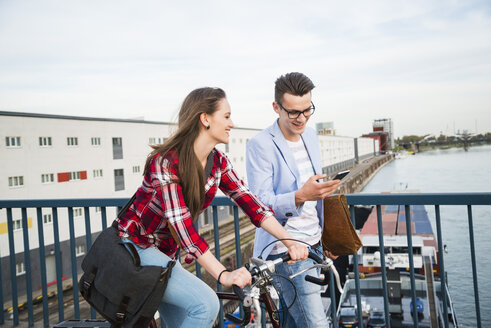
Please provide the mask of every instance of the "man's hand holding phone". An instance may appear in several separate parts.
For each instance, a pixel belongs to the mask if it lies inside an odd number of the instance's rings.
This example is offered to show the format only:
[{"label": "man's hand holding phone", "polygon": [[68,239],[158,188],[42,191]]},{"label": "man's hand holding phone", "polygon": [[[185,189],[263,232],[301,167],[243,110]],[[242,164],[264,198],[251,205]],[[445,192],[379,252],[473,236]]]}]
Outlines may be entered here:
[{"label": "man's hand holding phone", "polygon": [[330,195],[340,186],[341,180],[332,180],[324,182],[322,180],[326,178],[326,174],[318,174],[309,178],[305,184],[299,189],[295,193],[295,200],[296,206],[299,206],[306,201],[314,201],[321,200]]}]

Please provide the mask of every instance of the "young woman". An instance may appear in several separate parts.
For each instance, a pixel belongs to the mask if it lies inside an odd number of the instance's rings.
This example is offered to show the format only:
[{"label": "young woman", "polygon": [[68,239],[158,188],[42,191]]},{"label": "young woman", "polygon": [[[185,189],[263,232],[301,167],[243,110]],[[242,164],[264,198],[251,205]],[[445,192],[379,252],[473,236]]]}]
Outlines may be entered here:
[{"label": "young woman", "polygon": [[[178,129],[164,144],[156,146],[147,158],[142,185],[137,191],[136,199],[130,208],[118,218],[120,235],[124,241],[133,243],[137,248],[143,265],[159,265],[165,267],[170,260],[175,257],[179,244],[187,253],[185,261],[189,263],[196,259],[204,269],[225,286],[237,285],[241,287],[251,283],[251,276],[244,267],[229,272],[212,254],[207,243],[196,231],[193,224],[201,212],[209,206],[219,188],[229,197],[248,215],[253,224],[264,229],[279,239],[291,237],[274,217],[272,211],[253,195],[234,171],[230,162],[226,156],[215,148],[218,143],[229,143],[229,133],[233,125],[231,118],[231,110],[224,91],[218,88],[201,88],[193,91],[186,97],[179,112]],[[215,321],[219,308],[218,298],[213,290],[194,275],[184,269],[177,263],[173,271],[159,309],[160,313],[168,327],[211,327]],[[291,241],[283,241],[293,261],[307,258],[308,250],[304,245]],[[204,176],[206,164],[210,175]]]}]

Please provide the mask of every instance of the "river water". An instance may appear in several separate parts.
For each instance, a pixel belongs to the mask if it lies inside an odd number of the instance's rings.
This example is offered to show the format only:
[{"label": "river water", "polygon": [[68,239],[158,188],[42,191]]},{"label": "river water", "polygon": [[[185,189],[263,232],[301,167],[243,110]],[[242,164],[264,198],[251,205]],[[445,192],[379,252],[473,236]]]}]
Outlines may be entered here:
[{"label": "river water", "polygon": [[[375,193],[402,189],[415,190],[424,193],[481,192],[491,192],[491,144],[490,145],[472,146],[467,152],[460,148],[427,151],[402,159],[397,159],[383,167],[365,187],[362,193]],[[476,321],[476,315],[470,254],[469,231],[466,206],[440,206],[443,243],[447,245],[448,253],[444,254],[445,271],[447,271],[450,294],[455,307],[458,321],[461,327],[475,327]],[[491,206],[473,206],[472,209],[479,289],[480,314],[483,327],[491,327]],[[436,237],[434,206],[426,206],[434,231]]]}]

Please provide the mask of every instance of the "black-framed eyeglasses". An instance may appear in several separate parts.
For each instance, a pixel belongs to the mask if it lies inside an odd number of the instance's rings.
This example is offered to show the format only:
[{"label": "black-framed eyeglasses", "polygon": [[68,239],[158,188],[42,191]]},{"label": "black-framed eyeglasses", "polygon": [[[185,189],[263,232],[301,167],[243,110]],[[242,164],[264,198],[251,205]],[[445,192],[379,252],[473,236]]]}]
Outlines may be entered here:
[{"label": "black-framed eyeglasses", "polygon": [[296,119],[301,115],[299,114],[303,114],[305,118],[309,118],[315,111],[315,106],[311,100],[311,107],[308,108],[302,111],[294,110],[290,110],[286,109],[278,102],[279,107],[283,110],[288,114],[289,119]]}]

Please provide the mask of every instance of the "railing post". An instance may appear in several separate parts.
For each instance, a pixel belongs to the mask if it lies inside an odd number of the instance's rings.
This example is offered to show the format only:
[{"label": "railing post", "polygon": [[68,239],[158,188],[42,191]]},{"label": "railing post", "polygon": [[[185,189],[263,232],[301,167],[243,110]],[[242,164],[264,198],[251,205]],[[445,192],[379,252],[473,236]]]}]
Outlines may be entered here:
[{"label": "railing post", "polygon": [[329,286],[331,305],[330,304],[331,310],[332,319],[334,324],[334,327],[338,327],[338,321],[336,307],[336,299],[335,295],[336,291],[336,285],[333,272],[332,270],[329,270],[329,278],[330,278],[329,282]]},{"label": "railing post", "polygon": [[[219,232],[218,219],[217,206],[212,206],[213,229],[214,239],[215,256],[218,261],[220,261],[220,253]],[[223,302],[221,299],[219,300],[220,306],[219,315],[218,320],[219,318],[219,327],[224,327],[224,322],[223,317],[224,319],[223,308]],[[221,283],[217,280],[217,290],[218,292],[222,291],[222,287]]]},{"label": "railing post", "polygon": [[61,254],[60,249],[59,232],[58,211],[58,207],[52,207],[53,221],[53,226],[54,242],[55,252],[56,272],[57,290],[58,312],[58,318],[59,322],[65,321],[64,320],[63,293],[62,277]]},{"label": "railing post", "polygon": [[[200,280],[201,278],[201,267],[197,260],[195,262],[196,275]],[[199,234],[199,220],[196,220],[196,222],[194,224],[196,232]]]},{"label": "railing post", "polygon": [[101,207],[101,216],[102,226],[102,230],[105,230],[107,227],[107,216],[106,207],[104,206],[105,207]]},{"label": "railing post", "polygon": [[440,211],[440,206],[435,204],[435,213],[437,233],[438,247],[438,251],[439,255],[438,257],[440,273],[440,291],[442,299],[442,303],[444,316],[443,321],[444,319],[444,327],[447,328],[449,327],[448,318],[448,311],[446,287],[446,277],[445,273],[444,264],[443,247],[441,226]]},{"label": "railing post", "polygon": [[384,304],[384,309],[385,319],[388,328],[390,328],[390,317],[389,313],[390,311],[388,299],[387,282],[387,276],[385,258],[385,250],[383,234],[383,229],[381,209],[381,205],[376,205],[377,216],[378,236],[379,240],[380,260],[382,279],[383,292]]},{"label": "railing post", "polygon": [[[234,221],[235,245],[236,251],[236,268],[240,268],[242,265],[241,247],[240,236],[240,231],[239,218],[238,207],[233,205]],[[244,314],[243,311],[243,307],[241,303],[240,308],[240,312],[242,318]]]},{"label": "railing post", "polygon": [[237,206],[233,206],[234,218],[234,227],[235,237],[236,257],[236,263],[237,263],[236,267],[239,268],[242,266],[241,246],[240,235],[240,230],[238,208]]},{"label": "railing post", "polygon": [[29,229],[27,217],[27,211],[26,207],[21,209],[22,217],[22,229],[23,233],[24,253],[25,272],[26,286],[26,296],[28,307],[28,325],[33,327],[34,323],[33,305],[32,296],[32,282],[30,253],[29,240],[29,233],[28,229]]},{"label": "railing post", "polygon": [[49,310],[48,305],[47,284],[46,261],[45,249],[44,232],[44,223],[42,213],[42,208],[38,207],[36,208],[37,214],[38,231],[39,247],[40,260],[41,282],[42,288],[43,310],[43,316],[44,326],[47,327],[49,326]]},{"label": "railing post", "polygon": [[78,280],[76,254],[76,242],[75,237],[74,226],[73,207],[68,207],[69,230],[70,238],[70,253],[71,257],[72,279],[72,285],[74,309],[74,315],[75,319],[80,319],[79,301],[78,292]]},{"label": "railing post", "polygon": [[87,251],[91,246],[92,242],[91,234],[92,234],[91,230],[90,217],[89,207],[84,207],[84,217],[85,221],[86,247]]},{"label": "railing post", "polygon": [[[88,207],[84,207],[85,230],[86,244],[86,254],[90,248],[92,244],[92,240],[91,236],[92,234],[90,220],[90,208]],[[94,308],[90,307],[91,320],[92,319],[96,319],[97,314]]]},{"label": "railing post", "polygon": [[480,304],[479,300],[478,285],[477,268],[475,254],[475,250],[474,235],[473,228],[472,209],[471,205],[467,205],[468,213],[469,232],[470,240],[471,257],[473,278],[474,292],[475,304],[476,310],[477,328],[481,328]]},{"label": "railing post", "polygon": [[[361,297],[359,271],[358,264],[359,266],[358,259],[358,254],[354,254],[353,257],[353,262],[355,282],[356,295],[358,312],[358,319],[360,323],[360,326],[363,322],[363,316],[361,308],[362,308],[361,303]],[[354,205],[351,205],[350,208],[351,219],[353,226],[356,226],[355,209]]]},{"label": "railing post", "polygon": [[13,227],[12,209],[7,207],[7,221],[8,229],[9,249],[10,267],[12,295],[13,320],[14,326],[18,326],[19,322],[18,301],[17,286],[16,263],[15,254]]},{"label": "railing post", "polygon": [[416,290],[414,270],[413,252],[412,245],[412,230],[411,223],[410,206],[405,204],[406,233],[409,257],[409,262],[411,290],[412,302],[413,319],[414,327],[417,328],[418,326],[418,317],[416,299]]}]

